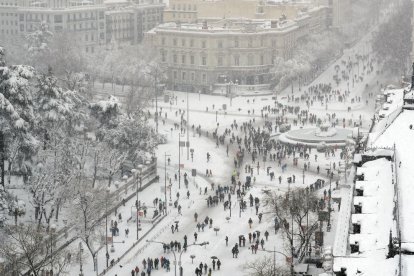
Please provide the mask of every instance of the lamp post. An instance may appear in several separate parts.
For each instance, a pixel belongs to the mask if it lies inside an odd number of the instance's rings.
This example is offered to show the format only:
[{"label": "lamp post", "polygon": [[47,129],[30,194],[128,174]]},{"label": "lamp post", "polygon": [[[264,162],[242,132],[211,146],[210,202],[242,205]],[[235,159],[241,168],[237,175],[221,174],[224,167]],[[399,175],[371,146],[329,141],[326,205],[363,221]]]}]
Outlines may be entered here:
[{"label": "lamp post", "polygon": [[165,160],[164,168],[165,176],[164,174],[165,180],[164,178],[165,182],[164,192],[165,200],[165,211],[167,215],[167,196],[166,192],[167,182],[167,175],[166,171],[167,161],[167,157],[169,157],[172,155],[167,155],[166,151],[165,153],[165,158],[164,162]]},{"label": "lamp post", "polygon": [[181,181],[181,133],[179,133],[179,146],[178,151],[179,151],[178,155],[179,159],[179,166],[178,170],[179,174],[178,178],[179,182],[178,181],[179,185],[179,189],[180,189]]},{"label": "lamp post", "polygon": [[154,87],[156,108],[156,113],[155,117],[156,125],[156,133],[158,133],[158,94],[157,81],[157,77],[155,74],[154,81]]},{"label": "lamp post", "polygon": [[[174,259],[174,263],[175,271],[174,275],[177,276],[177,258],[176,254],[174,250],[171,250],[172,254],[173,252]],[[180,270],[180,274],[184,272],[183,271],[181,259],[182,255],[186,250],[181,250],[178,263]],[[197,245],[200,246],[208,245],[210,243],[208,242],[203,242],[201,243],[196,243],[188,245],[187,248],[188,249],[189,247]],[[151,243],[156,243],[164,245],[169,245],[163,242],[150,240],[146,240],[146,242]]]},{"label": "lamp post", "polygon": [[230,217],[231,219],[231,204],[232,206],[231,199],[231,195],[229,192],[228,197],[229,205]]},{"label": "lamp post", "polygon": [[108,269],[109,265],[109,261],[108,244],[108,208],[108,204],[109,188],[106,189],[105,207],[105,238],[106,256],[106,266]]},{"label": "lamp post", "polygon": [[294,221],[293,216],[293,205],[292,207],[293,199],[293,194],[290,202],[290,181],[288,184],[288,199],[290,207],[291,217],[291,242],[290,240],[291,246],[291,267],[290,265],[291,275],[293,276],[294,272],[293,266],[294,250],[294,246],[293,248],[294,243],[292,242],[294,242],[293,237],[294,239],[294,230],[293,225]]},{"label": "lamp post", "polygon": [[80,272],[79,276],[83,276],[83,266],[82,259],[83,249],[82,242],[79,242],[80,258]]},{"label": "lamp post", "polygon": [[140,207],[139,200],[139,190],[142,186],[142,173],[143,165],[139,164],[141,165],[138,165],[138,170],[134,169],[131,170],[132,174],[133,172],[136,179],[136,220],[137,232],[136,230],[137,238],[137,242],[139,239],[139,211]]},{"label": "lamp post", "polygon": [[186,126],[187,138],[186,144],[187,150],[187,162],[189,159],[189,149],[190,145],[189,136],[189,123],[190,125],[189,118],[189,92],[187,87],[187,115],[186,113],[187,117],[187,122]]},{"label": "lamp post", "polygon": [[241,218],[241,213],[243,206],[244,202],[243,201],[243,197],[241,197],[240,200],[239,206],[240,204],[239,218]]},{"label": "lamp post", "polygon": [[303,178],[303,184],[305,184],[304,179],[305,181],[305,168],[303,168],[303,176],[302,174]]},{"label": "lamp post", "polygon": [[331,188],[333,173],[331,170],[331,162],[330,165],[330,173],[329,178],[330,182],[329,183],[328,200],[328,221],[327,228],[328,232],[330,232],[331,224],[331,195],[332,191]]}]

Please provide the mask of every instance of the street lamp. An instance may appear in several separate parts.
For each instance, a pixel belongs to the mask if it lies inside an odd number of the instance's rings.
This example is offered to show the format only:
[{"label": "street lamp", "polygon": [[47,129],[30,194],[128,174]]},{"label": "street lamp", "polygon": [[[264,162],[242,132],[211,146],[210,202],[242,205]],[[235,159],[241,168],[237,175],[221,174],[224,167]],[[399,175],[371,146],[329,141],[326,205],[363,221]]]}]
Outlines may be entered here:
[{"label": "street lamp", "polygon": [[166,169],[167,161],[167,157],[169,157],[172,155],[167,155],[166,151],[165,154],[165,158],[164,162],[165,160],[164,168],[165,176],[164,174],[165,180],[165,185],[164,190],[165,200],[164,205],[165,203],[165,211],[167,215],[167,196],[166,192],[167,182],[167,176]]},{"label": "street lamp", "polygon": [[107,269],[109,266],[109,261],[108,244],[108,200],[109,192],[110,192],[109,188],[106,189],[105,212],[105,238],[106,256],[106,263]]},{"label": "street lamp", "polygon": [[[130,171],[134,174],[136,181],[136,214],[137,238],[137,242],[139,239],[139,211],[140,207],[139,200],[139,190],[142,186],[142,173],[143,165],[141,164],[139,165],[138,166],[138,170],[134,169],[133,169]],[[137,175],[138,172],[138,177]]]},{"label": "street lamp", "polygon": [[[180,276],[182,276],[183,271],[181,259],[182,255],[186,250],[181,250],[178,263],[180,270]],[[176,254],[174,250],[171,250],[172,254],[173,252],[174,259],[174,263],[175,271],[174,275],[177,276],[177,261]],[[209,242],[203,242],[201,243],[196,243],[188,245],[187,244],[187,249],[192,246],[198,245],[199,246],[209,245]],[[163,242],[150,240],[146,240],[146,242],[151,243],[157,243],[167,246],[169,245]],[[193,256],[192,254],[191,256]]]},{"label": "street lamp", "polygon": [[231,199],[231,195],[229,192],[228,197],[229,207],[230,215],[230,219],[231,217],[231,204],[232,206]]},{"label": "street lamp", "polygon": [[239,218],[241,218],[241,212],[243,207],[244,201],[243,202],[243,197],[241,196],[239,205],[240,207],[239,214]]},{"label": "street lamp", "polygon": [[178,157],[179,155],[179,166],[178,170],[179,174],[178,178],[179,182],[179,188],[180,190],[181,178],[181,146],[182,148],[181,143],[181,139],[182,135],[179,131],[179,146],[178,151],[179,149]]},{"label": "street lamp", "polygon": [[83,276],[83,266],[82,259],[83,249],[82,242],[79,242],[80,258],[80,272],[79,276]]}]

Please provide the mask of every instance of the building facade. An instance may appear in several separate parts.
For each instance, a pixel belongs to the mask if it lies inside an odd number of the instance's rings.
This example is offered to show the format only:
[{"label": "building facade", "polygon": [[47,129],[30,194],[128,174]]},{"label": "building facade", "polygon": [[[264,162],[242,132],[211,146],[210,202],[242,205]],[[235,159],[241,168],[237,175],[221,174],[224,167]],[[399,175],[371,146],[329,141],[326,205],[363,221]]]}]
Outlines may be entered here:
[{"label": "building facade", "polygon": [[351,0],[330,0],[329,2],[329,6],[331,11],[332,17],[332,27],[337,29],[341,31],[343,31],[343,30],[347,24],[347,22],[350,18],[351,14]]},{"label": "building facade", "polygon": [[19,1],[18,11],[19,23],[19,32],[22,35],[35,31],[42,22],[46,22],[50,31],[56,33],[65,32],[87,52],[94,52],[97,47],[105,44],[105,7],[102,0],[95,0],[95,2],[60,0],[49,0],[41,2],[37,2],[26,0]]},{"label": "building facade", "polygon": [[93,53],[98,47],[104,46],[115,41],[118,45],[125,44],[132,44],[141,42],[145,32],[153,28],[162,22],[164,5],[161,0],[150,0],[135,2],[123,1],[112,2],[107,3],[102,0],[87,1],[83,0],[45,0],[41,1],[27,0],[0,0],[0,41],[22,41],[25,35],[36,30],[42,22],[46,22],[50,31],[54,33],[66,32],[83,49],[87,52]]},{"label": "building facade", "polygon": [[[269,72],[273,65],[276,58],[289,59],[297,42],[309,33],[320,31],[326,27],[326,20],[318,21],[308,14],[303,14],[294,21],[281,19],[272,21],[266,20],[223,20],[213,23],[206,22],[189,24],[169,22],[161,25],[146,34],[148,42],[159,51],[163,65],[168,69],[168,79],[167,88],[175,90],[188,91],[200,91],[204,93],[208,93],[220,86],[222,87],[231,82],[238,85],[239,89],[264,89],[269,87],[271,82]],[[317,13],[326,14],[326,9],[319,9]]]},{"label": "building facade", "polygon": [[163,22],[163,11],[165,7],[161,0],[142,0],[134,2],[126,1],[123,2],[117,1],[113,3],[109,2],[105,2],[107,9],[105,13],[106,19],[106,42],[107,44],[116,42],[118,45],[127,44],[133,44],[140,43],[144,37],[144,33],[150,30]]},{"label": "building facade", "polygon": [[202,22],[206,20],[235,19],[243,18],[254,19],[261,19],[274,20],[283,16],[289,20],[294,20],[305,10],[323,6],[327,7],[327,4],[323,5],[319,2],[323,0],[282,2],[275,1],[249,0],[200,0],[171,0],[168,7],[164,11],[164,22],[172,22],[191,23]]}]

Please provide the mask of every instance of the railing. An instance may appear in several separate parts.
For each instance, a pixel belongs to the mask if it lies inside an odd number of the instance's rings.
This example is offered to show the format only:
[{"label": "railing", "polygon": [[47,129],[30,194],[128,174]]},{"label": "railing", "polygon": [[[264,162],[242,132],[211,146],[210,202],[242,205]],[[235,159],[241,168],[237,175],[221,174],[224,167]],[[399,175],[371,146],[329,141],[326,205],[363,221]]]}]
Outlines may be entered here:
[{"label": "railing", "polygon": [[[128,254],[129,254],[134,247],[145,238],[146,238],[149,233],[166,217],[166,214],[164,215],[158,219],[146,233],[140,237],[138,241],[134,242],[132,246],[127,249],[118,259],[107,268],[102,271],[99,275],[100,276],[105,275],[111,268],[115,266]],[[144,247],[139,249],[136,254],[137,255],[143,252],[143,250],[145,250],[148,245],[149,244],[145,244]],[[163,228],[163,229],[168,227],[169,229],[169,225],[168,225]]]},{"label": "railing", "polygon": [[[106,215],[110,214],[118,208],[123,205],[123,200],[128,201],[136,196],[136,190],[128,196],[128,190],[132,190],[136,188],[138,179],[134,176],[126,180],[124,185],[115,191],[109,194],[109,200],[118,202],[113,208],[109,209],[107,213],[102,215],[100,218],[100,220],[104,219]],[[54,252],[54,254],[65,248],[78,238],[76,236],[69,238],[68,235],[69,232],[72,228],[72,224],[64,227],[55,233],[51,233],[53,234],[52,240],[54,244],[60,241],[63,242]],[[157,179],[157,163],[156,158],[152,163],[148,165],[140,175],[141,179],[140,188],[137,190],[141,191],[145,189]],[[50,242],[51,238],[49,233],[44,239],[46,243]],[[7,275],[12,275],[13,271],[9,268]],[[23,273],[23,275],[27,275],[27,271],[26,274]],[[154,223],[155,226],[158,222]],[[50,257],[47,256],[46,259]]]}]

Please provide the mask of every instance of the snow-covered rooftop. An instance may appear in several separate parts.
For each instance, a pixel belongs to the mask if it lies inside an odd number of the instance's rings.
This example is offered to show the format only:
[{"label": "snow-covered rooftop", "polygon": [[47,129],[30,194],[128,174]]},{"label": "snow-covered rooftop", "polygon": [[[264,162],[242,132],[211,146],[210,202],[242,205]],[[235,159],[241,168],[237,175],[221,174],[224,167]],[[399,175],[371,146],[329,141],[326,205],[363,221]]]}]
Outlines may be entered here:
[{"label": "snow-covered rooftop", "polygon": [[[356,181],[356,188],[365,190],[363,196],[354,196],[353,204],[362,206],[361,213],[351,215],[351,223],[360,225],[360,233],[354,233],[349,235],[349,244],[359,244],[359,251],[346,256],[335,257],[334,264],[334,271],[340,271],[341,267],[347,268],[347,275],[353,275],[358,270],[367,275],[374,275],[378,268],[373,263],[385,261],[390,229],[396,236],[396,223],[393,216],[394,196],[393,171],[391,166],[393,162],[383,158],[377,160],[366,162],[362,167],[358,168],[358,175],[364,174],[365,181]],[[396,267],[395,261],[384,262],[384,271],[394,271]],[[392,274],[382,274],[385,275],[394,275]],[[360,265],[362,264],[371,264],[369,265]]]}]

